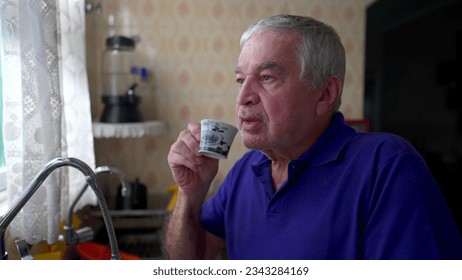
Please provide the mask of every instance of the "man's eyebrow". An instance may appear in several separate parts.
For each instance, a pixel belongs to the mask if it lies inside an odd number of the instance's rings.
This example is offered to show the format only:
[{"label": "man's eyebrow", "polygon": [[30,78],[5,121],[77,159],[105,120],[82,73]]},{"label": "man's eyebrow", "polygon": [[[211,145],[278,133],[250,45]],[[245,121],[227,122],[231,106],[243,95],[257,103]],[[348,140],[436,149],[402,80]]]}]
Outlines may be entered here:
[{"label": "man's eyebrow", "polygon": [[261,64],[260,64],[258,68],[261,70],[267,69],[270,68],[279,68],[278,65],[279,64],[275,61],[269,61],[265,62]]}]

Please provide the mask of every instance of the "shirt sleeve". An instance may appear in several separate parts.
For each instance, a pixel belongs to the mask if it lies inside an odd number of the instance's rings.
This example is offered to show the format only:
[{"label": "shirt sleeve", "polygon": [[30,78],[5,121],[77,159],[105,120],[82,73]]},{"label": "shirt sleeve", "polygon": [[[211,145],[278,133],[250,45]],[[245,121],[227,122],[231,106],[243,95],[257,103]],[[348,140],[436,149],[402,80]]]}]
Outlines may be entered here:
[{"label": "shirt sleeve", "polygon": [[205,202],[201,214],[201,221],[204,228],[211,233],[222,238],[226,238],[226,220],[230,215],[234,215],[235,211],[232,213],[227,213],[230,211],[228,206],[235,200],[237,191],[236,188],[239,184],[238,182],[246,179],[247,177],[251,166],[255,163],[265,158],[263,154],[253,151],[249,151],[241,158],[233,166],[226,176],[223,182],[219,187],[216,193]]},{"label": "shirt sleeve", "polygon": [[230,183],[234,168],[228,173],[223,183],[219,186],[218,191],[211,197],[206,201],[202,209],[201,216],[201,221],[204,228],[211,233],[219,237],[224,238],[226,237],[225,230],[225,210],[227,198],[226,191],[230,186]]}]

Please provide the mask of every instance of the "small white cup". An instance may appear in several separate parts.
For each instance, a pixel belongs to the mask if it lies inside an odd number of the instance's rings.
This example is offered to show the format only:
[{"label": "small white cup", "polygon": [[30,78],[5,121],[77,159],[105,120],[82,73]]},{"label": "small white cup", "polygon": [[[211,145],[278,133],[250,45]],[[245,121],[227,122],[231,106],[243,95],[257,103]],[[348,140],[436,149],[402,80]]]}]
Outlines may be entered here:
[{"label": "small white cup", "polygon": [[209,119],[204,119],[200,121],[201,125],[201,139],[199,148],[199,152],[204,155],[212,158],[219,159],[226,159],[235,136],[238,130],[237,128],[231,125],[217,120]]}]

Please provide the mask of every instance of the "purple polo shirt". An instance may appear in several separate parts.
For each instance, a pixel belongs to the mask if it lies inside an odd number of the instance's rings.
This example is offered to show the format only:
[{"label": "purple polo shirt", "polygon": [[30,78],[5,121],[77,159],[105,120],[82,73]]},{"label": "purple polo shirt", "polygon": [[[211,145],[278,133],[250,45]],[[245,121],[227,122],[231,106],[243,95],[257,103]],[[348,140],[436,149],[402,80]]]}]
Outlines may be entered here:
[{"label": "purple polo shirt", "polygon": [[289,163],[288,180],[278,191],[274,192],[270,171],[271,162],[259,151],[250,151],[241,158],[231,170],[215,195],[205,203],[202,213],[202,224],[209,232],[226,239],[229,259],[462,259],[462,241],[461,236],[438,187],[431,175],[422,157],[403,139],[395,135],[384,133],[359,133],[345,124],[342,113],[337,113],[328,129],[316,143],[298,159]]}]

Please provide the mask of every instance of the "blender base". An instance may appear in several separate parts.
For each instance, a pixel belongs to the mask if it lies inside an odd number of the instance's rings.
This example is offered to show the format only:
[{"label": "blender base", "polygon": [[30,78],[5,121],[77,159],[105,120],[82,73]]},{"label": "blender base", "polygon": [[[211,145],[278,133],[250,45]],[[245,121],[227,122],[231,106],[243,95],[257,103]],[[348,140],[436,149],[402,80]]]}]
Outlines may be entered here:
[{"label": "blender base", "polygon": [[138,106],[141,100],[141,98],[137,96],[126,97],[124,96],[103,96],[102,98],[105,105],[103,112],[100,118],[100,122],[107,123],[124,123],[143,122],[142,117],[140,112]]}]

